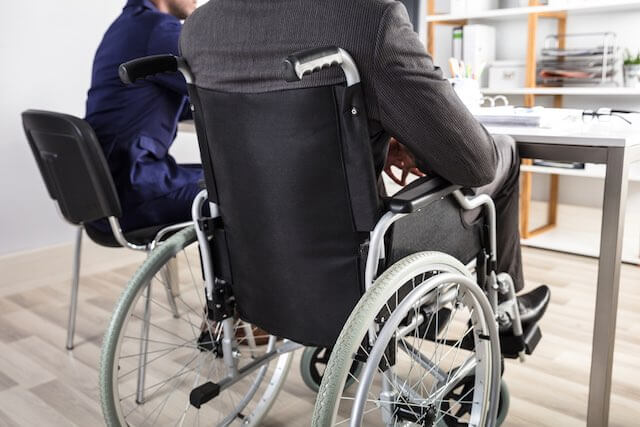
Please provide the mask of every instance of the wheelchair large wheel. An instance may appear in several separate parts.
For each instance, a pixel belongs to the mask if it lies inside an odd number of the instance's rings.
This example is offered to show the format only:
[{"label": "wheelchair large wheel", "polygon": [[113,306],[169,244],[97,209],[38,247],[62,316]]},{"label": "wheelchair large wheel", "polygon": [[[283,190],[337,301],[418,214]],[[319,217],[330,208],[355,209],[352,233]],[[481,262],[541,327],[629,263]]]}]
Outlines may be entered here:
[{"label": "wheelchair large wheel", "polygon": [[[324,374],[314,410],[313,426],[358,425],[375,426],[413,425],[433,426],[454,420],[460,425],[475,426],[492,426],[496,423],[500,377],[500,351],[497,327],[490,305],[484,293],[472,279],[466,267],[452,257],[439,253],[424,252],[409,256],[389,268],[360,300],[341,332]],[[357,387],[343,390],[354,358],[364,363],[363,372],[356,380]],[[453,398],[451,391],[457,388],[473,377],[473,383],[464,394]],[[462,416],[457,416],[458,408],[468,408]]]},{"label": "wheelchair large wheel", "polygon": [[[221,390],[218,396],[198,409],[190,404],[190,391],[207,382],[219,383],[229,377],[230,365],[239,370],[276,347],[276,337],[260,336],[256,328],[240,320],[233,320],[234,337],[224,335],[222,324],[209,319],[195,231],[190,227],[173,236],[154,250],[130,281],[117,304],[103,343],[100,371],[101,406],[108,426],[191,425],[257,425],[272,405],[284,381],[291,362],[292,353],[284,353]],[[180,278],[175,307],[169,307],[162,288],[165,283],[164,267],[172,258],[177,260]],[[226,339],[231,339],[234,350],[231,354],[222,350]],[[179,317],[174,317],[176,307]]]}]

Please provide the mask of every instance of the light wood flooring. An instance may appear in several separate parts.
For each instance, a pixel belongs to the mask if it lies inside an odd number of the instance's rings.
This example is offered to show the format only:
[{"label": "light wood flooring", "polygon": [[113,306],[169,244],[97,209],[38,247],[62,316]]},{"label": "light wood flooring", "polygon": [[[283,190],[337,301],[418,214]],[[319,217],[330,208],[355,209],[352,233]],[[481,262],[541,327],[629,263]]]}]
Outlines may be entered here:
[{"label": "light wood flooring", "polygon": [[[97,368],[100,342],[112,308],[127,279],[142,259],[142,255],[123,250],[103,249],[87,243],[84,250],[77,334],[77,347],[72,353],[64,349],[71,257],[71,246],[62,246],[0,259],[0,426],[100,426],[103,422],[98,401]],[[529,289],[540,283],[550,284],[553,293],[551,305],[542,323],[544,337],[535,354],[524,364],[509,361],[505,375],[512,397],[507,426],[583,426],[586,412],[588,374],[597,264],[594,259],[524,248],[525,270]],[[622,270],[622,278],[610,426],[638,426],[640,420],[640,267],[625,265]],[[301,381],[296,360],[276,406],[265,421],[266,426],[308,426],[315,396]]]}]

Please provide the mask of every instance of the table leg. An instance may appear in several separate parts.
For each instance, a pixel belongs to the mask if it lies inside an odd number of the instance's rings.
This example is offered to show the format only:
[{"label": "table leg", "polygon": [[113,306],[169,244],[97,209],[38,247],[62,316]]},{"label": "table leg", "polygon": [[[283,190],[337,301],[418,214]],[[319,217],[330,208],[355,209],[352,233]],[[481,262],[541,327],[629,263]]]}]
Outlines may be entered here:
[{"label": "table leg", "polygon": [[[532,172],[523,172],[521,176],[520,212],[520,234],[523,239],[531,238],[529,226],[529,221],[531,208],[532,190]],[[533,161],[530,159],[522,159],[522,165],[532,165]]]},{"label": "table leg", "polygon": [[608,425],[610,397],[616,326],[621,262],[622,242],[627,194],[629,157],[626,148],[608,148],[604,196],[600,249],[593,338],[587,422],[587,427],[602,427]]}]

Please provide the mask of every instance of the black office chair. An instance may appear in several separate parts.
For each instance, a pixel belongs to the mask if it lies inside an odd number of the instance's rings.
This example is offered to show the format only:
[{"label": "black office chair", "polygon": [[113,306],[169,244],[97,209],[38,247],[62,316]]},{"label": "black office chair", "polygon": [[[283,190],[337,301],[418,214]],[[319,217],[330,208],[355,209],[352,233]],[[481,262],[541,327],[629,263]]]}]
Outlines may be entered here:
[{"label": "black office chair", "polygon": [[[73,349],[80,267],[81,244],[83,229],[96,244],[107,247],[125,247],[133,250],[149,252],[163,239],[174,232],[190,224],[190,222],[178,224],[164,224],[123,233],[118,218],[123,213],[115,186],[106,161],[94,131],[86,121],[69,115],[46,111],[28,110],[22,114],[24,130],[49,194],[54,201],[64,219],[70,223],[78,226],[75,243],[70,304],[66,346],[69,350]],[[174,271],[166,270],[167,296],[174,315],[179,316],[174,299],[176,276]],[[107,217],[111,228],[111,233],[105,233],[85,224]]]}]

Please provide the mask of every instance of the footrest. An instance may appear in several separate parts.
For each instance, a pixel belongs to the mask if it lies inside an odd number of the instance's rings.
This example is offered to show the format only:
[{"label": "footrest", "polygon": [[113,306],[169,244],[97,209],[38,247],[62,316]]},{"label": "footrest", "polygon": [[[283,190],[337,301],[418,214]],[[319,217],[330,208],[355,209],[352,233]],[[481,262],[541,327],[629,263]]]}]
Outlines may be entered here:
[{"label": "footrest", "polygon": [[525,328],[521,337],[517,337],[513,335],[508,335],[502,334],[500,337],[501,351],[504,357],[513,359],[518,358],[519,353],[524,350],[527,355],[531,355],[542,338],[541,330],[537,323],[534,323]]},{"label": "footrest", "polygon": [[201,385],[192,390],[190,394],[190,401],[191,405],[199,409],[203,405],[215,398],[219,395],[221,386],[212,382],[208,382]]},{"label": "footrest", "polygon": [[527,355],[531,355],[537,346],[541,339],[542,335],[540,327],[536,323],[533,328],[531,328],[525,338],[525,351]]}]

